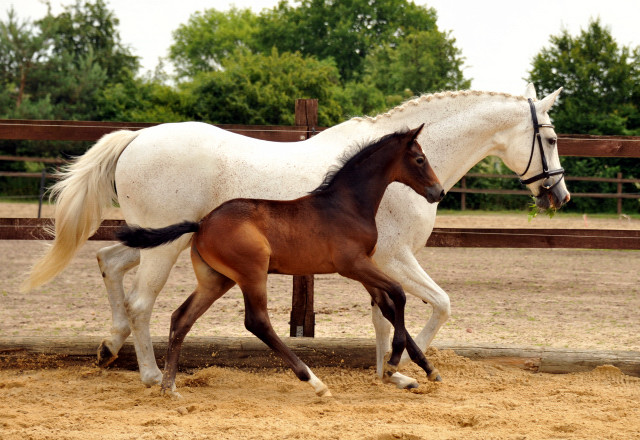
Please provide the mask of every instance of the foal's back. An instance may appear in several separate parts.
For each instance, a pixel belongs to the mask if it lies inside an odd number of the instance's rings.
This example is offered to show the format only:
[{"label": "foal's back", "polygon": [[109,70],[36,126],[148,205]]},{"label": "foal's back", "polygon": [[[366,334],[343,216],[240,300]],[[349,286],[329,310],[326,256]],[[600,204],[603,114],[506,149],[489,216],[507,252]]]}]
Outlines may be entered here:
[{"label": "foal's back", "polygon": [[[256,271],[294,275],[302,275],[310,273],[333,273],[337,271],[334,259],[340,249],[341,254],[346,253],[352,235],[358,231],[344,219],[344,209],[331,209],[331,204],[322,203],[326,198],[324,194],[307,196],[291,201],[258,200],[254,199],[234,199],[223,204],[202,219],[198,233],[194,236],[194,244],[204,261],[218,271],[235,280],[245,272]],[[370,255],[375,247],[375,219],[371,218],[374,233],[368,237],[365,252]]]}]

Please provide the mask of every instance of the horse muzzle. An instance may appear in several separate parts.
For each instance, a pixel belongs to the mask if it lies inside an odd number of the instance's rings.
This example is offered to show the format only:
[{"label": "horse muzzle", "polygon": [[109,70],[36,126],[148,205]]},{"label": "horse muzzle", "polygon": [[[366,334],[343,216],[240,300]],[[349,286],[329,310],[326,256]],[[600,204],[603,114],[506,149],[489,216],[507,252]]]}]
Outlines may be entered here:
[{"label": "horse muzzle", "polygon": [[444,198],[445,194],[444,190],[440,184],[436,184],[426,188],[426,198],[429,203],[435,203],[439,202]]},{"label": "horse muzzle", "polygon": [[539,193],[536,197],[536,206],[541,209],[559,209],[571,199],[570,194],[563,185],[559,185],[560,181],[559,181],[552,185],[548,178],[543,183],[539,189]]}]

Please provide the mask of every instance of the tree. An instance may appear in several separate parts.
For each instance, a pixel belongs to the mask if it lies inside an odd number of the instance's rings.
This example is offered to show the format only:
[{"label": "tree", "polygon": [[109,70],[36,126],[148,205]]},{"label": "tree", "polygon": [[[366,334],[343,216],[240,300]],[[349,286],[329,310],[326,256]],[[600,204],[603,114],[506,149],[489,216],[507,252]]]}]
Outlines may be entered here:
[{"label": "tree", "polygon": [[30,21],[19,21],[12,7],[8,13],[7,22],[0,22],[0,83],[4,86],[5,90],[15,95],[15,108],[19,108],[23,102],[27,81],[32,69],[46,54],[48,46],[43,35],[36,30]]},{"label": "tree", "polygon": [[200,73],[190,82],[181,85],[188,100],[185,104],[184,112],[189,118],[215,123],[294,125],[294,99],[299,98],[318,98],[323,104],[319,110],[319,125],[332,125],[340,120],[341,110],[338,100],[339,75],[335,66],[331,61],[319,61],[312,57],[303,57],[298,53],[280,53],[274,47],[270,54],[256,54],[244,49],[238,49],[230,56],[224,59],[221,70]]},{"label": "tree", "polygon": [[240,9],[233,8],[227,12],[222,12],[212,9],[196,13],[190,17],[188,23],[179,27],[173,34],[174,42],[169,51],[169,57],[175,65],[178,78],[182,79],[196,76],[198,73],[219,70],[225,58],[229,56],[238,48],[243,48],[255,49],[254,41],[258,34],[257,17],[250,9]]},{"label": "tree", "polygon": [[393,45],[403,40],[407,35],[422,31],[437,31],[435,10],[416,5],[412,2],[405,0],[301,0],[297,6],[291,6],[284,0],[277,7],[262,13],[259,20],[262,31],[260,43],[263,48],[277,47],[281,51],[299,51],[305,55],[312,55],[320,59],[333,58],[337,65],[343,80],[347,81],[358,77],[363,71],[363,64],[368,54],[386,44]]},{"label": "tree", "polygon": [[386,44],[372,52],[365,60],[365,74],[364,81],[370,82],[387,95],[398,94],[408,89],[411,95],[427,92],[466,88],[470,87],[470,81],[464,79],[461,69],[463,60],[459,57],[461,51],[455,47],[453,39],[448,39],[447,35],[434,29],[427,31],[421,31],[407,35],[402,41],[392,44]]},{"label": "tree", "polygon": [[553,111],[554,121],[558,130],[566,133],[640,135],[640,48],[631,49],[625,46],[620,47],[613,38],[610,31],[601,25],[599,20],[591,21],[586,31],[582,30],[579,36],[573,37],[565,30],[558,36],[550,37],[551,46],[543,49],[534,59],[532,69],[529,73],[529,80],[535,84],[539,94],[545,95],[561,86],[565,88],[559,98],[559,105]]},{"label": "tree", "polygon": [[[542,49],[534,58],[528,80],[534,83],[540,95],[545,95],[561,86],[564,88],[552,115],[557,132],[602,135],[640,135],[640,48],[620,47],[613,38],[609,29],[603,26],[599,20],[595,20],[575,38],[565,30],[550,39],[551,46]],[[561,160],[568,175],[582,176],[614,177],[621,171],[624,177],[636,177],[640,166],[640,160],[612,158],[603,159],[572,157],[566,157]],[[574,200],[565,209],[583,211],[615,211],[615,201],[580,198]],[[615,192],[615,184],[601,184],[590,182],[571,182],[573,192]],[[624,206],[625,211],[639,212],[640,204],[635,200],[626,200]]]}]

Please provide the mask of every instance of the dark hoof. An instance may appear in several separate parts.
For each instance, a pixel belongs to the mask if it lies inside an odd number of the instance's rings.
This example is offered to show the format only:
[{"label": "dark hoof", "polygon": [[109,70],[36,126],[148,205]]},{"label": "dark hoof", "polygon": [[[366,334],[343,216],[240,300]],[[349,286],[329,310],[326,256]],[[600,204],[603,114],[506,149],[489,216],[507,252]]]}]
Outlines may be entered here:
[{"label": "dark hoof", "polygon": [[436,382],[442,382],[442,379],[437,369],[435,369],[432,371],[427,376],[429,381]]},{"label": "dark hoof", "polygon": [[419,388],[419,384],[416,382],[413,382],[409,384],[404,388],[408,390]]},{"label": "dark hoof", "polygon": [[104,368],[108,367],[112,363],[118,358],[117,354],[113,354],[110,349],[103,342],[98,348],[97,357],[97,366]]}]

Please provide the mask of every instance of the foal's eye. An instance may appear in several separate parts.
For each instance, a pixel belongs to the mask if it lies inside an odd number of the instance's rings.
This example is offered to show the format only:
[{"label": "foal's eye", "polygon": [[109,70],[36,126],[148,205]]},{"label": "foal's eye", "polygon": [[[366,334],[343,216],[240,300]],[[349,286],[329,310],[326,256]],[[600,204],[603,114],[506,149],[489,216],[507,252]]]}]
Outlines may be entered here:
[{"label": "foal's eye", "polygon": [[420,156],[420,157],[415,158],[418,165],[423,165],[425,161],[425,158]]}]

